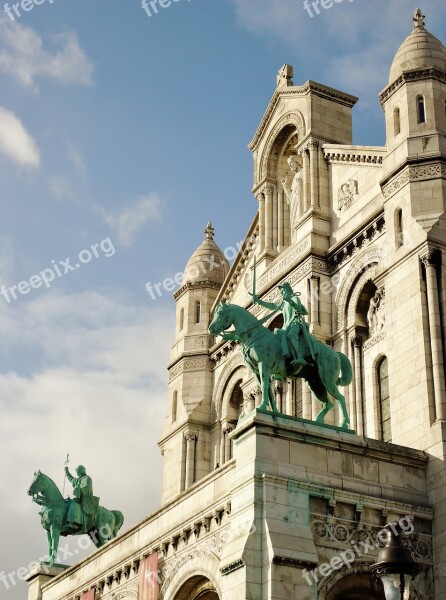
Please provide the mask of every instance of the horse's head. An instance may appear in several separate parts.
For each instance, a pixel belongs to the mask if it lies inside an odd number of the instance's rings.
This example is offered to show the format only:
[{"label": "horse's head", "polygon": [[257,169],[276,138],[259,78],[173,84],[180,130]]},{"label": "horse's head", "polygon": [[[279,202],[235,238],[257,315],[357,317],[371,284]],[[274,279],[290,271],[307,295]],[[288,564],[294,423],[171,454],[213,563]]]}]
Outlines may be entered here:
[{"label": "horse's head", "polygon": [[40,470],[39,470],[34,473],[34,477],[32,482],[29,488],[27,493],[31,496],[35,496],[44,490],[44,477],[41,472]]},{"label": "horse's head", "polygon": [[231,315],[230,304],[220,303],[217,307],[212,321],[209,326],[209,331],[212,335],[216,335],[220,334],[231,326],[233,323]]}]

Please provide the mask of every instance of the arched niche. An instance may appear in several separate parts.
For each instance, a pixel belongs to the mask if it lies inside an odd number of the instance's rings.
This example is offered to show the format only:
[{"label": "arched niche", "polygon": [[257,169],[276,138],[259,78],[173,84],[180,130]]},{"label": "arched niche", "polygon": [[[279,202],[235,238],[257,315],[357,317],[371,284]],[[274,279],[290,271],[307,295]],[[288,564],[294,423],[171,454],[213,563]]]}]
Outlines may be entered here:
[{"label": "arched niche", "polygon": [[385,596],[383,586],[381,582],[376,580],[370,572],[368,564],[355,564],[354,566],[336,571],[330,576],[323,580],[318,590],[318,600],[385,600]]},{"label": "arched niche", "polygon": [[294,138],[296,144],[304,139],[305,133],[305,123],[302,114],[298,111],[285,114],[281,117],[271,131],[269,135],[261,156],[260,165],[260,171],[258,175],[258,183],[266,179],[275,180],[277,179],[279,160],[283,157],[285,149],[290,145],[290,141]]}]

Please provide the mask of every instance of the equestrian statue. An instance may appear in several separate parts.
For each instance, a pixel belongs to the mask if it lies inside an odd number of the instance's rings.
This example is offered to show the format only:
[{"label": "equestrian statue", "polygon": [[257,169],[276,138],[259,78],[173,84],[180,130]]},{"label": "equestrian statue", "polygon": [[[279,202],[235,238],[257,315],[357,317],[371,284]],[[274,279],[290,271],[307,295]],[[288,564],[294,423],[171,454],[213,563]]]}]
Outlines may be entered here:
[{"label": "equestrian statue", "polygon": [[84,466],[79,465],[76,470],[76,478],[71,474],[67,466],[65,466],[65,475],[73,487],[73,498],[64,498],[57,486],[48,476],[39,471],[35,472],[34,477],[28,492],[34,502],[43,507],[40,512],[42,526],[47,531],[49,564],[53,565],[56,559],[60,535],[64,536],[88,534],[97,548],[102,546],[116,536],[124,521],[123,513],[115,510],[111,511],[99,505],[99,498],[93,495],[92,479],[88,476]]},{"label": "equestrian statue", "polygon": [[[253,302],[271,311],[260,320],[243,307],[227,303],[220,303],[217,307],[208,331],[215,336],[220,335],[224,340],[241,341],[244,361],[253,373],[262,390],[262,401],[258,409],[267,411],[269,407],[274,413],[278,412],[270,384],[272,380],[283,381],[300,378],[304,379],[323,406],[316,418],[316,423],[323,423],[326,415],[334,406],[328,394],[336,399],[341,409],[342,417],[341,428],[349,429],[350,421],[344,397],[337,386],[348,386],[352,380],[352,367],[348,357],[316,339],[309,331],[305,318],[308,314],[299,297],[300,293],[294,292],[289,282],[278,286],[282,296],[278,303],[266,302],[260,299],[255,292],[255,266],[252,298]],[[283,327],[272,332],[264,325],[274,314],[282,311],[284,322]]]}]

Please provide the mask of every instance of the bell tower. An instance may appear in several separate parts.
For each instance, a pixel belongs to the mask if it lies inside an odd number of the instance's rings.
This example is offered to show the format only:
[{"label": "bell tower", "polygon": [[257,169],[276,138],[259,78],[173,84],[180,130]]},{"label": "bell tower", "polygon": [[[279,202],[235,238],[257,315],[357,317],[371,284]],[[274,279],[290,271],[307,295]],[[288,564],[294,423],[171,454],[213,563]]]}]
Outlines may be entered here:
[{"label": "bell tower", "polygon": [[205,230],[205,239],[190,258],[185,269],[181,286],[174,295],[176,306],[176,318],[175,341],[171,351],[171,358],[169,368],[169,404],[159,446],[164,457],[162,501],[166,502],[209,473],[211,469],[211,459],[210,444],[212,413],[212,372],[208,354],[211,342],[208,330],[211,310],[229,270],[229,264],[223,253],[214,241],[214,229],[210,221]]}]

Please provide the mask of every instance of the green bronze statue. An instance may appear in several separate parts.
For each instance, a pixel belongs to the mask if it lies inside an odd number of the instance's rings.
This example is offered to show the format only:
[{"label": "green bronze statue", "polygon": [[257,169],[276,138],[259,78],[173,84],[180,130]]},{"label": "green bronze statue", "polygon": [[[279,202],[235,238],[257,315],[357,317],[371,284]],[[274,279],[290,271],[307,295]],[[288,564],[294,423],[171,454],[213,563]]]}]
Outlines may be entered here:
[{"label": "green bronze statue", "polygon": [[99,499],[93,495],[92,479],[87,475],[85,467],[79,466],[76,470],[77,477],[72,477],[66,465],[65,470],[66,476],[73,486],[73,498],[64,498],[57,486],[48,476],[38,471],[34,474],[34,478],[28,492],[34,502],[42,507],[40,513],[42,526],[47,531],[49,564],[54,564],[57,554],[60,535],[64,536],[88,534],[97,548],[101,547],[108,541],[116,536],[124,521],[123,513],[115,510],[111,511],[99,505]]},{"label": "green bronze statue", "polygon": [[[310,334],[305,318],[307,311],[300,301],[299,294],[294,292],[290,284],[285,283],[279,287],[282,297],[278,304],[265,302],[256,297],[255,282],[252,297],[254,302],[272,311],[265,317],[259,320],[247,310],[239,306],[221,303],[217,307],[208,331],[213,335],[219,335],[225,340],[241,341],[244,360],[253,373],[262,390],[262,402],[259,408],[264,411],[270,407],[273,412],[278,412],[270,384],[272,380],[284,381],[288,379],[302,378],[306,381],[312,391],[324,406],[315,419],[317,423],[323,423],[326,414],[334,407],[328,393],[337,400],[342,412],[342,427],[348,430],[350,421],[344,397],[337,386],[348,386],[352,380],[352,368],[348,357],[325,344],[320,342]],[[284,327],[273,332],[263,325],[275,312],[283,312],[284,320]],[[233,330],[227,331],[233,325]]]}]

